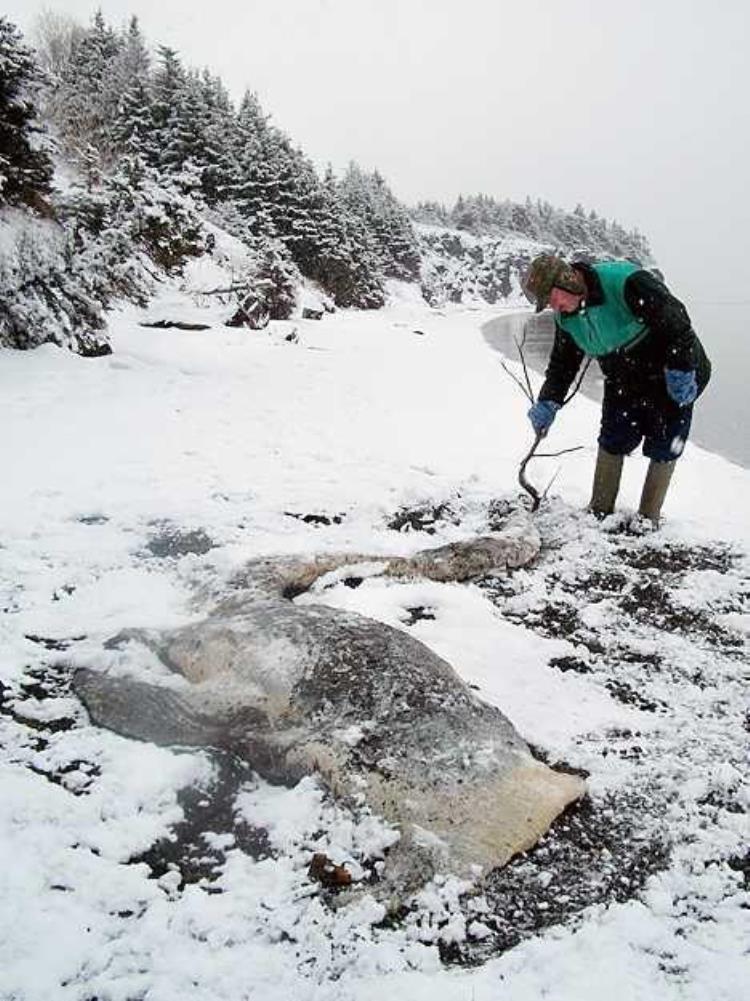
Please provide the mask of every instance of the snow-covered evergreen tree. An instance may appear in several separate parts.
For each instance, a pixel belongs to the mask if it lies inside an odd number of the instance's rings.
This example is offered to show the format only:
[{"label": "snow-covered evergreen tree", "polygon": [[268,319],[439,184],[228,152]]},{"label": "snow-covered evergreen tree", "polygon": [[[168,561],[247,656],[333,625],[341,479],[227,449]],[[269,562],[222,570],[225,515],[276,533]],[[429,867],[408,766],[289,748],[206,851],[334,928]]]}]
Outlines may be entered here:
[{"label": "snow-covered evergreen tree", "polygon": [[448,226],[450,222],[447,208],[442,204],[435,201],[425,200],[417,203],[412,213],[413,218],[427,225]]},{"label": "snow-covered evergreen tree", "polygon": [[506,200],[499,202],[491,197],[482,194],[474,196],[459,195],[451,210],[429,203],[419,203],[411,214],[415,221],[431,225],[437,224],[465,231],[477,236],[492,237],[515,234],[565,252],[585,256],[626,257],[647,263],[651,258],[648,244],[637,231],[627,232],[617,223],[608,224],[594,212],[587,213],[579,203],[571,213],[554,207],[547,201],[526,199],[524,203],[517,203]]},{"label": "snow-covered evergreen tree", "polygon": [[179,150],[181,146],[180,131],[184,123],[183,118],[186,112],[182,92],[185,86],[185,72],[177,52],[170,47],[161,45],[158,51],[158,64],[152,79],[151,127],[146,148],[146,154],[150,164],[157,167],[181,166]]},{"label": "snow-covered evergreen tree", "polygon": [[31,50],[24,45],[20,33],[14,25],[4,17],[0,17],[0,206],[7,204],[38,205],[39,198],[49,193],[52,174],[52,167],[37,114],[35,100],[40,78],[40,73]]},{"label": "snow-covered evergreen tree", "polygon": [[237,114],[237,130],[235,134],[234,177],[227,194],[248,221],[253,235],[281,240],[304,275],[318,281],[340,306],[378,307],[384,303],[383,271],[374,235],[368,233],[366,224],[344,200],[332,174],[321,182],[310,162],[282,131],[270,123],[256,96],[248,91],[244,96]]},{"label": "snow-covered evergreen tree", "polygon": [[301,283],[301,274],[292,260],[288,250],[280,241],[269,238],[258,238],[254,243],[258,263],[255,275],[261,282],[266,283],[263,293],[263,300],[271,319],[285,319],[289,317],[296,306],[297,292]]},{"label": "snow-covered evergreen tree", "polygon": [[356,213],[352,212],[340,195],[335,177],[329,167],[322,182],[322,198],[318,222],[318,253],[312,274],[334,298],[338,305],[365,308],[378,308],[385,303],[384,275],[374,235]]},{"label": "snow-covered evergreen tree", "polygon": [[152,126],[152,100],[150,70],[150,57],[137,18],[132,17],[112,67],[112,74],[119,96],[114,117],[108,129],[108,139],[116,154],[128,153],[132,155],[146,156],[149,133]]},{"label": "snow-covered evergreen tree", "polygon": [[162,145],[158,165],[166,172],[172,175],[192,176],[194,181],[186,187],[196,193],[203,190],[203,173],[218,162],[219,150],[210,140],[208,131],[210,112],[206,99],[206,92],[198,73],[189,69],[183,74],[171,99],[169,114],[161,131]]},{"label": "snow-covered evergreen tree", "polygon": [[250,223],[253,232],[271,235],[275,232],[268,196],[270,181],[273,171],[273,164],[269,161],[268,118],[263,111],[255,94],[246,91],[240,104],[236,118],[236,126],[231,135],[231,153],[229,182],[226,189],[226,196],[236,204],[240,212]]},{"label": "snow-covered evergreen tree", "polygon": [[417,239],[407,212],[395,198],[382,177],[378,172],[367,174],[355,163],[351,163],[339,185],[340,196],[346,206],[371,232],[379,254],[381,267],[385,276],[414,281],[419,271],[419,253]]},{"label": "snow-covered evergreen tree", "polygon": [[200,89],[202,97],[202,121],[204,141],[201,163],[201,178],[202,194],[208,204],[212,205],[227,198],[236,174],[236,161],[233,141],[236,131],[236,118],[229,95],[220,78],[204,71],[200,79]]},{"label": "snow-covered evergreen tree", "polygon": [[109,349],[104,331],[105,322],[101,307],[91,286],[90,275],[72,252],[70,242],[63,228],[51,220],[37,219],[27,213],[17,213],[8,215],[0,214],[0,346],[27,349],[49,342],[69,347],[81,354],[92,355],[107,353]]}]

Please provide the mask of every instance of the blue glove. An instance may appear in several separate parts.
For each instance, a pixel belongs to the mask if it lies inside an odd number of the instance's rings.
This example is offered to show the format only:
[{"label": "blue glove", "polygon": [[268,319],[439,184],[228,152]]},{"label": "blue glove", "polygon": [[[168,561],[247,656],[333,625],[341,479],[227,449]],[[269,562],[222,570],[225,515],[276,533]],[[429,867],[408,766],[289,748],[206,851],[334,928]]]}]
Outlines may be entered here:
[{"label": "blue glove", "polygon": [[696,399],[698,392],[695,370],[681,370],[665,369],[665,377],[667,392],[671,399],[681,407],[691,404]]},{"label": "blue glove", "polygon": [[539,400],[533,404],[528,413],[528,417],[535,432],[540,435],[545,435],[555,418],[556,413],[560,408],[560,404],[551,400]]}]

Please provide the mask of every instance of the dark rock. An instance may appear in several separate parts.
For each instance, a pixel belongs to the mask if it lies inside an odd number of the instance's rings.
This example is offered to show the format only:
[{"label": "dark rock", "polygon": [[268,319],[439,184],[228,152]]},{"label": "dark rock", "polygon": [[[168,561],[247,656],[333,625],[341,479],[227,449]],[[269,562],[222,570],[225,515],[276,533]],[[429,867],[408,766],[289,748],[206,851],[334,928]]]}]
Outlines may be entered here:
[{"label": "dark rock", "polygon": [[210,844],[203,835],[208,831],[217,834],[231,834],[233,847],[258,860],[270,857],[272,853],[266,831],[248,824],[236,817],[236,797],[242,785],[248,781],[250,774],[246,764],[228,755],[213,751],[211,755],[215,770],[213,777],[205,784],[185,788],[178,793],[178,800],[184,818],[171,829],[169,835],[156,841],[148,850],[130,858],[129,864],[146,863],[152,878],[157,879],[171,871],[179,871],[178,891],[186,885],[200,883],[208,890],[212,882],[216,880],[226,859],[225,851]]},{"label": "dark rock", "polygon": [[85,639],[86,635],[80,635],[68,638],[57,638],[45,637],[34,634],[24,634],[26,639],[30,641],[43,646],[46,650],[62,651],[67,650],[72,643],[81,641]]},{"label": "dark rock", "polygon": [[104,357],[113,354],[111,346],[101,335],[91,334],[76,334],[73,338],[71,344],[74,351],[82,357],[92,358]]},{"label": "dark rock", "polygon": [[191,554],[201,556],[217,546],[203,529],[184,531],[173,526],[165,525],[149,539],[146,547],[148,554],[159,558],[178,557]]},{"label": "dark rock", "polygon": [[285,511],[285,515],[315,526],[329,526],[332,524],[341,524],[344,518],[344,514],[336,514],[330,515],[322,513],[300,513]]},{"label": "dark rock", "polygon": [[591,667],[579,658],[572,656],[562,656],[550,659],[550,666],[556,668],[562,672],[572,671],[579,674],[586,674],[591,673]]},{"label": "dark rock", "polygon": [[434,611],[423,606],[416,606],[404,609],[408,616],[408,617],[405,621],[407,625],[412,625],[421,620],[435,620],[436,618]]},{"label": "dark rock", "polygon": [[428,534],[435,534],[437,524],[447,521],[453,524],[460,524],[460,518],[447,501],[434,505],[428,504],[414,508],[401,508],[387,523],[388,528],[398,531],[422,531]]}]

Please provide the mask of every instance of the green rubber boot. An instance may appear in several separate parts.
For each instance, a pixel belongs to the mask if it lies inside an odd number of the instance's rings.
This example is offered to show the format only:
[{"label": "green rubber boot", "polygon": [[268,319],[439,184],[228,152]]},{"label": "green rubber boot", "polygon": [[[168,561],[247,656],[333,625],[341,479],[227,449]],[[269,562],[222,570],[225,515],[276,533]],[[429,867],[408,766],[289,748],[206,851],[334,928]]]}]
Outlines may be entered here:
[{"label": "green rubber boot", "polygon": [[591,498],[588,508],[596,517],[601,519],[613,513],[616,499],[619,491],[624,456],[616,455],[607,452],[599,447],[595,469]]},{"label": "green rubber boot", "polygon": [[662,507],[677,460],[666,462],[657,462],[652,460],[649,465],[643,487],[639,509],[639,514],[643,517],[648,519],[656,526],[659,522]]}]

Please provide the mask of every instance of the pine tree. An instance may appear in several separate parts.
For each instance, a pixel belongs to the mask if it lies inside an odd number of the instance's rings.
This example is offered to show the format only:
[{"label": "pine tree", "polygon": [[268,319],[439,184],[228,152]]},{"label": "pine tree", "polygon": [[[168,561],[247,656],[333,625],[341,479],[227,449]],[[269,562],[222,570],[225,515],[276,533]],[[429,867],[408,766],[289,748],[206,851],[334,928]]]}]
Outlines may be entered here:
[{"label": "pine tree", "polygon": [[369,178],[370,195],[374,210],[376,237],[382,250],[385,272],[387,276],[407,280],[413,280],[419,273],[420,258],[415,234],[407,213],[394,196],[382,176],[376,170]]},{"label": "pine tree", "polygon": [[434,201],[426,200],[417,203],[411,214],[413,219],[417,222],[429,225],[448,226],[450,222],[448,211],[444,205]]},{"label": "pine tree", "polygon": [[14,25],[4,17],[0,17],[0,204],[35,204],[39,196],[49,193],[52,176],[52,166],[48,153],[40,142],[41,136],[34,99],[40,80],[40,74],[32,53],[23,43],[20,33]]},{"label": "pine tree", "polygon": [[176,174],[189,166],[195,168],[199,172],[205,155],[204,142],[204,104],[199,80],[194,70],[179,75],[171,98],[169,111],[162,129],[159,165],[168,172]]},{"label": "pine tree", "polygon": [[266,238],[258,238],[253,244],[258,261],[255,277],[270,283],[263,295],[264,304],[270,318],[279,320],[289,318],[296,304],[298,288],[301,282],[301,276],[285,246],[279,241]]},{"label": "pine tree", "polygon": [[274,167],[268,160],[269,146],[267,135],[269,130],[268,117],[263,111],[255,94],[246,91],[240,104],[232,137],[232,171],[226,193],[236,204],[242,215],[250,221],[253,232],[273,235],[275,231],[271,216],[267,192],[269,177]]},{"label": "pine tree", "polygon": [[122,43],[115,32],[107,26],[99,10],[90,27],[74,38],[71,56],[63,70],[54,97],[52,110],[67,149],[75,156],[80,155],[88,146],[96,149],[103,164],[110,162],[113,154],[110,132],[112,123],[116,118],[118,104],[121,96],[113,82],[112,71]]},{"label": "pine tree", "polygon": [[339,188],[342,200],[352,214],[357,216],[371,234],[379,257],[380,267],[385,276],[409,280],[415,278],[419,271],[419,254],[416,236],[406,210],[395,199],[383,178],[377,171],[368,175],[356,163],[351,163],[340,183]]},{"label": "pine tree", "polygon": [[159,64],[151,80],[151,125],[148,138],[144,146],[145,154],[150,165],[157,167],[164,167],[165,150],[170,149],[175,139],[175,113],[173,109],[178,104],[180,92],[184,84],[185,73],[176,50],[166,46],[160,46],[158,52]]},{"label": "pine tree", "polygon": [[148,136],[152,123],[150,68],[150,58],[136,17],[132,17],[114,64],[112,74],[119,96],[115,115],[109,129],[109,142],[117,154],[144,155]]},{"label": "pine tree", "polygon": [[478,233],[478,219],[475,205],[472,200],[459,195],[451,216],[453,224],[456,228],[473,233]]},{"label": "pine tree", "polygon": [[204,145],[202,171],[201,178],[203,195],[208,205],[213,205],[228,198],[236,175],[236,161],[234,152],[236,121],[233,107],[225,87],[220,79],[204,70],[200,84],[203,101],[203,123]]},{"label": "pine tree", "polygon": [[385,303],[384,279],[379,252],[373,235],[359,216],[353,212],[340,195],[339,186],[329,165],[319,189],[320,203],[316,218],[316,254],[309,273],[332,295],[337,305],[345,307],[378,308]]}]

